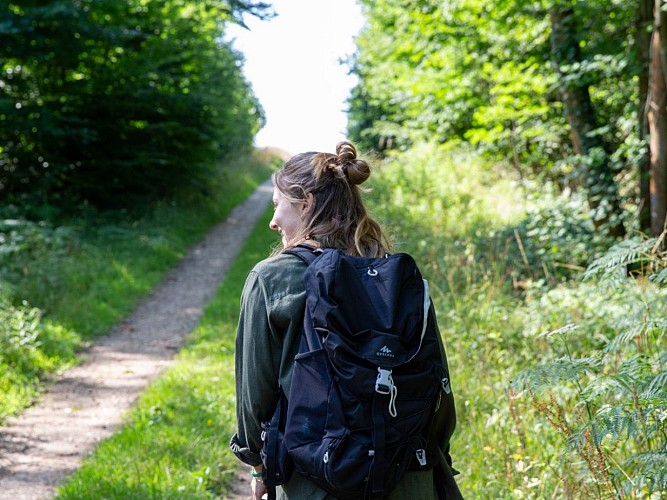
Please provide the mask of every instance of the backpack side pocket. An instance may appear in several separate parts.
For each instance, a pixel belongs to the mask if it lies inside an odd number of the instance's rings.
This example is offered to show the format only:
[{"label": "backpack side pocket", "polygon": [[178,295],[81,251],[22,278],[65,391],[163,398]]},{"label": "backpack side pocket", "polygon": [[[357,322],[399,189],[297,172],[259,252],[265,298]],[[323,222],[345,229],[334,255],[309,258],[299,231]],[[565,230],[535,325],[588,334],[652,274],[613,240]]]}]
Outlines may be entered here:
[{"label": "backpack side pocket", "polygon": [[287,415],[287,400],[281,388],[280,391],[280,397],[275,411],[270,421],[262,423],[262,436],[263,446],[260,453],[265,470],[264,480],[267,486],[272,487],[283,484],[289,480],[293,469],[293,465],[291,459],[288,454],[284,439],[285,427]]}]

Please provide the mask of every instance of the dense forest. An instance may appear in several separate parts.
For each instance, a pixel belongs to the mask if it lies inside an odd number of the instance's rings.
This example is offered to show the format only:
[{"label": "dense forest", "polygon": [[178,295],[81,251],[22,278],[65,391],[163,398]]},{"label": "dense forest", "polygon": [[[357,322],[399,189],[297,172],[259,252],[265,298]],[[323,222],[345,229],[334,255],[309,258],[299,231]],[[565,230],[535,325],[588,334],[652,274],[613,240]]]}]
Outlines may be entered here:
[{"label": "dense forest", "polygon": [[254,135],[262,124],[262,110],[241,73],[242,56],[221,39],[226,24],[247,14],[267,12],[267,6],[261,3],[211,0],[194,3],[176,0],[115,2],[95,2],[91,0],[10,2],[0,13],[0,50],[2,54],[0,109],[0,196],[4,203],[36,206],[40,204],[76,209],[83,203],[102,208],[127,206],[132,200],[169,196],[180,188],[204,186],[214,164],[236,150],[251,147]]},{"label": "dense forest", "polygon": [[[459,422],[451,447],[459,485],[467,498],[661,498],[667,493],[667,106],[667,5],[661,0],[409,0],[359,0],[366,22],[346,63],[358,80],[348,100],[349,137],[378,160],[368,197],[370,209],[387,228],[398,249],[413,253],[429,281],[452,371]],[[273,17],[271,3],[248,0],[130,0],[123,2],[84,0],[10,0],[0,10],[0,422],[29,405],[50,375],[76,362],[76,352],[121,319],[205,231],[263,180],[277,160],[258,157],[251,144],[264,119],[262,108],[242,73],[243,58],[223,37],[228,23],[243,23],[244,16]],[[225,442],[233,427],[233,383],[220,373],[233,373],[233,337],[242,278],[274,241],[265,224],[255,234],[182,356],[179,368],[160,381],[138,405],[124,431],[105,444],[59,491],[62,498],[98,497],[125,498],[150,490],[156,498],[223,498],[236,463]],[[168,454],[187,443],[187,451],[177,458]]]}]

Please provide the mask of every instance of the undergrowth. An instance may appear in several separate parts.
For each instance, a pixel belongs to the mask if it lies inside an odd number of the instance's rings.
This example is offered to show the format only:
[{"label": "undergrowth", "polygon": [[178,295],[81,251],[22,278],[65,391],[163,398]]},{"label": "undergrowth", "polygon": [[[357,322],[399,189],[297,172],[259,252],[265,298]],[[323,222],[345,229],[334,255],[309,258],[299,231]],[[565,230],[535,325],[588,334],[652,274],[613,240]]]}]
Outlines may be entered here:
[{"label": "undergrowth", "polygon": [[23,217],[19,207],[4,207],[0,213],[0,348],[0,421],[24,408],[40,391],[44,380],[57,371],[76,362],[76,352],[94,337],[107,332],[111,326],[131,311],[137,303],[209,228],[249,195],[258,183],[266,179],[275,163],[274,157],[254,155],[240,157],[221,167],[220,178],[210,179],[209,194],[191,193],[171,202],[163,202],[138,211],[95,212],[83,206],[79,215],[62,215],[51,220],[36,221]]},{"label": "undergrowth", "polygon": [[[665,479],[667,412],[665,402],[665,328],[664,257],[647,252],[656,242],[638,241],[621,243],[607,252],[614,242],[595,235],[584,200],[575,193],[554,194],[548,187],[518,182],[472,156],[428,146],[396,155],[383,164],[372,193],[374,213],[391,229],[398,249],[413,252],[430,284],[450,362],[459,422],[452,446],[453,465],[463,473],[457,478],[465,497],[476,498],[638,498],[667,494]],[[642,269],[633,279],[620,272]]]},{"label": "undergrowth", "polygon": [[[561,439],[561,449],[554,468],[570,495],[591,497],[642,498],[667,494],[667,316],[667,258],[660,250],[660,242],[655,238],[627,240],[618,244],[591,264],[585,274],[586,284],[581,285],[597,304],[596,315],[582,318],[553,318],[550,327],[560,319],[562,327],[541,334],[550,344],[545,359],[520,373],[512,386],[517,398],[530,402],[555,430]],[[634,276],[628,276],[628,269],[635,269]]]}]

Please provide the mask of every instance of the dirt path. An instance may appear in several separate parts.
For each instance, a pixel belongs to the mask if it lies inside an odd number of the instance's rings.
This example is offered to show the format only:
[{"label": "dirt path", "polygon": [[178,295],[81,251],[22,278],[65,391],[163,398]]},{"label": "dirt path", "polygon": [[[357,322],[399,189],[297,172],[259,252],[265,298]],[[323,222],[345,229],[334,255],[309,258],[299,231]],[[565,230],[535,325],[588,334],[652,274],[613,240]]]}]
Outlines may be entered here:
[{"label": "dirt path", "polygon": [[[138,307],[132,314],[83,354],[83,363],[62,374],[38,403],[0,429],[0,498],[15,500],[52,498],[57,485],[77,469],[82,457],[91,452],[99,441],[110,436],[122,421],[124,414],[132,406],[140,392],[168,366],[186,337],[196,326],[203,309],[212,298],[218,286],[255,224],[266,208],[273,192],[268,181],[258,188],[248,200],[234,209],[226,221],[213,228],[209,233]],[[240,498],[239,485],[235,485],[235,492],[228,498]]]}]

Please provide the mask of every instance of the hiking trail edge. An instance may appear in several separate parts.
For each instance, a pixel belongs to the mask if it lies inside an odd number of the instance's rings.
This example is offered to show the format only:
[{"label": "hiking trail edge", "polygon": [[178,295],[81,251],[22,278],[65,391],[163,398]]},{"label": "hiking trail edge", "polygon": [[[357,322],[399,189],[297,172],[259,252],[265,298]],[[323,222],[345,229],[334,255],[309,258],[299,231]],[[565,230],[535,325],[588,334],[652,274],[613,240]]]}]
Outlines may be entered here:
[{"label": "hiking trail edge", "polygon": [[[213,297],[220,283],[267,206],[272,194],[271,182],[267,180],[246,201],[232,210],[227,219],[213,228],[136,308],[131,314],[112,329],[109,334],[96,339],[94,345],[81,353],[81,363],[59,375],[54,383],[48,387],[38,402],[0,428],[0,498],[16,500],[53,498],[57,486],[79,467],[81,459],[91,452],[100,441],[112,435],[141,392],[169,366],[189,333],[196,327],[203,309]],[[238,475],[227,498],[242,498],[250,489],[243,491]]]}]

